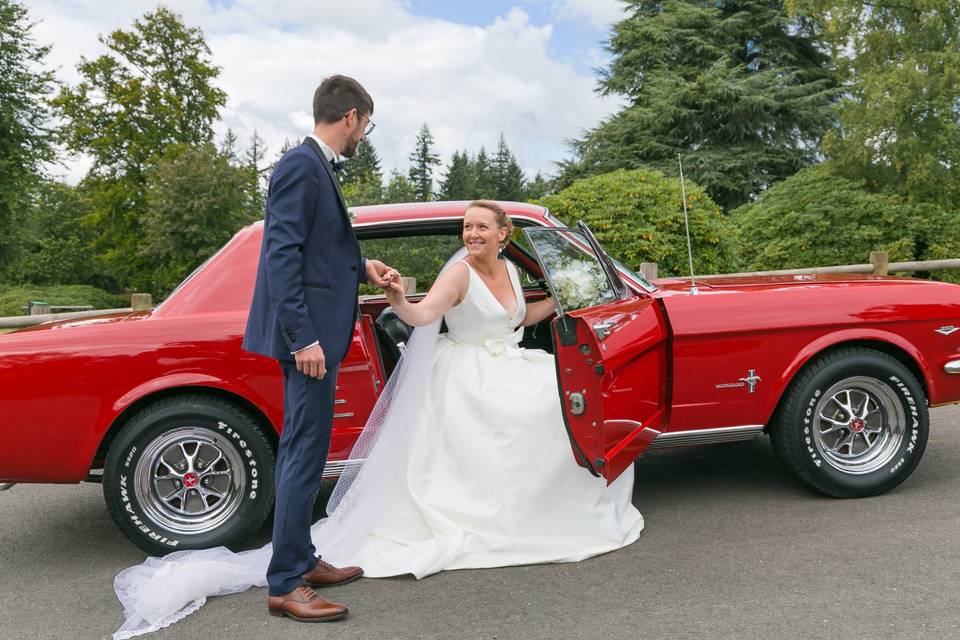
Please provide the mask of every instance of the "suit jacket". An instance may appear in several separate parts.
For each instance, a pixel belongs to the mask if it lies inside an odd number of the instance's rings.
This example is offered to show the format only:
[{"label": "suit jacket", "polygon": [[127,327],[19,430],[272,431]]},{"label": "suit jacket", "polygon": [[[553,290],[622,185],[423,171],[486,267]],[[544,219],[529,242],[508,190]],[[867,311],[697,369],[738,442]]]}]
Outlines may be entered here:
[{"label": "suit jacket", "polygon": [[350,345],[357,314],[358,283],[365,280],[365,265],[339,186],[332,169],[316,142],[308,137],[303,143],[284,154],[273,170],[268,191],[262,242],[254,292],[242,346],[245,350],[282,360],[294,360],[292,353],[317,341],[323,349],[328,367],[343,360]]}]

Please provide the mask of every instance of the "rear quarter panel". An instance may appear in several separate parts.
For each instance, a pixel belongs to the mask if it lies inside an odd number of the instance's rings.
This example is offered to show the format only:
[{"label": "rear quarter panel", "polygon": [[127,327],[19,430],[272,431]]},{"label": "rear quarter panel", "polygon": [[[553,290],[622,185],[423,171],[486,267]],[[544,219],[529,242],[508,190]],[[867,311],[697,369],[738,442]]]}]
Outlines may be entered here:
[{"label": "rear quarter panel", "polygon": [[[786,388],[802,366],[824,350],[845,343],[867,340],[895,346],[910,356],[919,368],[931,405],[960,401],[960,377],[944,374],[943,364],[960,356],[960,331],[948,337],[934,331],[947,324],[960,325],[960,286],[901,278],[846,282],[778,284],[739,286],[704,286],[700,295],[668,290],[659,292],[673,329],[674,372],[670,431],[767,423]],[[753,394],[741,380],[753,369],[760,378]]]}]

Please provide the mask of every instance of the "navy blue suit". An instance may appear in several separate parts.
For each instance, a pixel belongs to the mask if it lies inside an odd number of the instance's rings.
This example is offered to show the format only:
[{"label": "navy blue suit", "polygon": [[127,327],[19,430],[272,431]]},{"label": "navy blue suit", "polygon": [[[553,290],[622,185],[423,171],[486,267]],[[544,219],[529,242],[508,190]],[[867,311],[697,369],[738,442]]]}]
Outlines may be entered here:
[{"label": "navy blue suit", "polygon": [[[284,595],[303,583],[301,576],[316,565],[309,529],[330,443],[337,370],[350,345],[357,313],[358,284],[365,278],[365,265],[334,172],[316,142],[310,138],[283,155],[273,170],[268,191],[263,236],[255,288],[243,344],[245,350],[278,359],[284,378],[284,417],[277,458],[276,475],[276,503],[273,536],[273,554],[267,575],[271,595]],[[293,352],[310,345],[318,341],[325,355],[327,372],[323,379],[310,378],[296,369]]]}]

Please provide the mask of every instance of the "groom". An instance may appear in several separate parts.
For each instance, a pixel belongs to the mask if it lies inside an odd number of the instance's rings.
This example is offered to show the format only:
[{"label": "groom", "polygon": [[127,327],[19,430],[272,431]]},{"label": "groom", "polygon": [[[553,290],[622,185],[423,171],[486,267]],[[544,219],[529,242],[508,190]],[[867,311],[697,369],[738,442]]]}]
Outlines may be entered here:
[{"label": "groom", "polygon": [[350,345],[357,314],[357,291],[361,279],[382,288],[387,267],[379,261],[363,259],[335,174],[343,158],[352,157],[364,136],[372,131],[373,101],[365,89],[353,78],[337,75],[324,79],[313,98],[314,131],[301,145],[286,152],[273,169],[268,192],[263,235],[255,288],[243,344],[245,350],[278,359],[284,380],[284,417],[276,463],[276,499],[273,535],[273,553],[267,573],[269,613],[310,623],[346,617],[348,608],[319,597],[310,587],[342,584],[359,578],[363,572],[359,567],[336,568],[318,558],[310,538],[311,519],[329,447],[338,367]]}]

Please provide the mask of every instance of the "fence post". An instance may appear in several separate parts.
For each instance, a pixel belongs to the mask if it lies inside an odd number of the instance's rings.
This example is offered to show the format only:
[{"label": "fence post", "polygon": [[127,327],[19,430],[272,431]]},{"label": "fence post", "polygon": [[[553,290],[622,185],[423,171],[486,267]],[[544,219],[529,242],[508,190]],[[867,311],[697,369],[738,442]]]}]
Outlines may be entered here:
[{"label": "fence post", "polygon": [[152,310],[153,307],[151,294],[147,293],[131,293],[131,307],[133,311]]},{"label": "fence post", "polygon": [[640,264],[640,274],[648,280],[652,280],[658,278],[658,263],[654,262],[645,262]]},{"label": "fence post", "polygon": [[401,277],[401,281],[404,289],[404,293],[408,295],[416,292],[416,277]]},{"label": "fence post", "polygon": [[50,304],[46,302],[40,301],[28,301],[28,305],[29,315],[42,315],[50,313]]},{"label": "fence post", "polygon": [[888,275],[889,254],[885,251],[870,251],[869,261],[874,267],[873,273],[876,275]]}]

